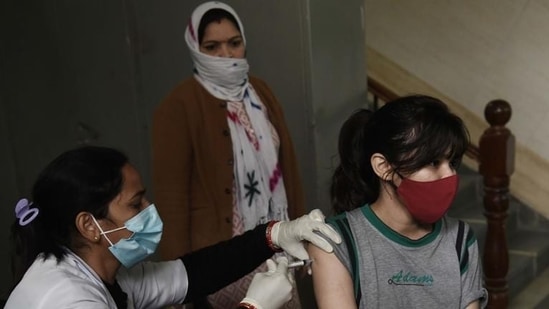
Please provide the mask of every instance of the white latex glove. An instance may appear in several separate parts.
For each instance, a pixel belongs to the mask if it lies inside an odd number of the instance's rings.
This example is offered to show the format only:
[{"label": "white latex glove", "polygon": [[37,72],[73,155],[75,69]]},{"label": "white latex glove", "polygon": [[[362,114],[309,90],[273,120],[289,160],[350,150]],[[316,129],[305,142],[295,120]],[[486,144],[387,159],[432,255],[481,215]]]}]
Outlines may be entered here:
[{"label": "white latex glove", "polygon": [[291,292],[293,288],[288,276],[288,261],[286,257],[279,257],[276,264],[272,259],[267,260],[268,272],[256,273],[249,287],[245,297],[241,302],[252,305],[258,309],[278,309],[291,299]]},{"label": "white latex glove", "polygon": [[274,245],[281,248],[287,253],[301,260],[309,259],[309,256],[303,245],[303,240],[311,242],[312,244],[329,253],[333,251],[333,248],[328,241],[313,231],[318,231],[336,243],[341,243],[341,236],[330,226],[324,222],[324,214],[318,209],[313,209],[310,213],[292,221],[284,221],[274,224],[271,231],[271,240]]}]

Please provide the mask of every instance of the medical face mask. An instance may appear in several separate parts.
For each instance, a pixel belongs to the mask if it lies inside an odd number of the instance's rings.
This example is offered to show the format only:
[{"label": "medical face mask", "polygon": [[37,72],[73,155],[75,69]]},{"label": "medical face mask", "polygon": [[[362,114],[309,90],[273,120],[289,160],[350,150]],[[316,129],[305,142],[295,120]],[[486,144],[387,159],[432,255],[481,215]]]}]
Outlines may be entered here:
[{"label": "medical face mask", "polygon": [[403,201],[410,214],[419,222],[431,224],[441,219],[448,210],[452,203],[456,194],[458,186],[458,176],[454,175],[448,177],[433,181],[424,182],[414,181],[407,178],[402,178],[402,182],[397,189],[397,192]]},{"label": "medical face mask", "polygon": [[[93,216],[92,217],[95,223],[98,227],[101,233],[110,244],[109,250],[126,268],[130,268],[136,264],[144,260],[154,253],[160,241],[163,227],[163,223],[153,203],[135,216],[125,222],[124,226],[104,232]],[[106,234],[121,230],[126,229],[134,233],[128,238],[120,239],[117,243],[113,244]]]}]

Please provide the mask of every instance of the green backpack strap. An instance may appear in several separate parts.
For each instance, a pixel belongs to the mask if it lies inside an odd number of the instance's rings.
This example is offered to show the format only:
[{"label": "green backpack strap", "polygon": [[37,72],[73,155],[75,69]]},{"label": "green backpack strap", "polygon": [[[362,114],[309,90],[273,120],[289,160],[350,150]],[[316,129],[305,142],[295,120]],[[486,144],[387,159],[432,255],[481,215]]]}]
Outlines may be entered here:
[{"label": "green backpack strap", "polygon": [[360,276],[358,266],[359,263],[357,250],[354,238],[347,218],[344,213],[342,214],[331,218],[326,221],[331,225],[338,231],[346,245],[348,250],[351,267],[352,276],[355,299],[358,308],[361,298],[360,280]]},{"label": "green backpack strap", "polygon": [[458,258],[460,266],[460,274],[463,275],[467,271],[469,264],[469,252],[468,248],[477,241],[476,237],[473,230],[470,227],[465,235],[465,223],[459,219],[458,234],[456,240],[456,251],[458,255]]},{"label": "green backpack strap", "polygon": [[463,245],[464,231],[464,223],[462,220],[458,220],[458,231],[456,241],[456,250],[458,258],[461,262],[461,253]]},{"label": "green backpack strap", "polygon": [[[468,253],[467,246],[465,249],[462,254],[462,252],[464,237],[465,225],[463,221],[459,219],[458,224],[458,231],[456,239],[456,252],[457,254],[460,267],[460,274],[464,273],[468,264]],[[471,230],[470,230],[467,235],[467,240],[472,237],[469,235],[473,235]]]}]

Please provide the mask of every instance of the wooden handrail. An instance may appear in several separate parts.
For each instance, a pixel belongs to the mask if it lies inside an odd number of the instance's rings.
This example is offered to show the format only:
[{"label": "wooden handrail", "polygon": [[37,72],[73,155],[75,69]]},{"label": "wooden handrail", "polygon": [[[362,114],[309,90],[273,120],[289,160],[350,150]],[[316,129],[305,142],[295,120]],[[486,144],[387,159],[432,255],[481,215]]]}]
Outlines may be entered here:
[{"label": "wooden handrail", "polygon": [[383,85],[375,79],[370,77],[368,79],[368,91],[373,94],[374,97],[378,98],[383,101],[386,102],[393,100],[399,97],[396,93],[390,90]]},{"label": "wooden handrail", "polygon": [[[510,177],[514,170],[515,139],[512,133],[505,126],[511,118],[511,107],[508,102],[501,100],[495,100],[488,103],[485,109],[485,119],[490,125],[481,136],[478,147],[470,143],[465,154],[479,163],[479,171],[483,178],[483,197],[484,213],[487,220],[487,226],[483,260],[485,284],[489,294],[488,308],[497,309],[507,308],[508,302],[508,287],[506,278],[509,267],[509,256],[505,226],[509,203],[509,191]],[[396,93],[387,88],[375,79],[368,77],[368,92],[373,96],[374,108],[378,108],[380,100],[384,103],[395,99],[399,97]]]}]

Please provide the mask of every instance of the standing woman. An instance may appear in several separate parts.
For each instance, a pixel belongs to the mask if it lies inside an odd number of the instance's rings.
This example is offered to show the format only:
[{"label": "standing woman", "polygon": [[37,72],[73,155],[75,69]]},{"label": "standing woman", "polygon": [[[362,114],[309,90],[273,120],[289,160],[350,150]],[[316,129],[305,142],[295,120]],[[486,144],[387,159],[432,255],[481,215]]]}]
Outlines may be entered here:
[{"label": "standing woman", "polygon": [[[249,66],[245,57],[246,43],[243,26],[235,11],[227,5],[219,2],[206,2],[194,10],[184,35],[194,63],[194,76],[180,83],[157,108],[154,113],[152,137],[154,195],[160,206],[160,211],[165,219],[165,237],[159,248],[163,259],[169,259],[242,233],[270,220],[285,220],[296,217],[304,213],[303,195],[294,150],[281,107],[271,91],[263,81],[248,75]],[[251,279],[250,275],[231,288],[230,292],[219,294],[209,300],[215,308],[227,308],[236,303]]]}]

